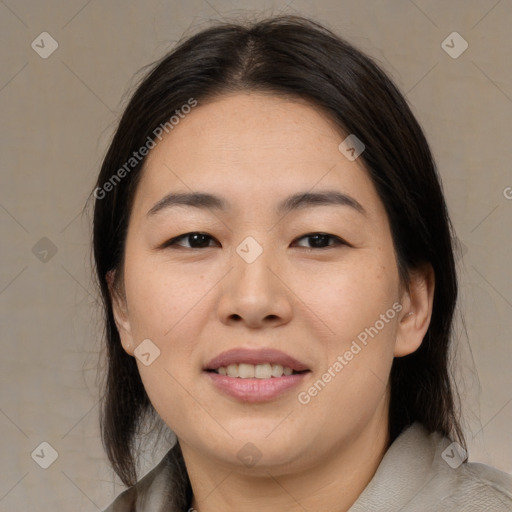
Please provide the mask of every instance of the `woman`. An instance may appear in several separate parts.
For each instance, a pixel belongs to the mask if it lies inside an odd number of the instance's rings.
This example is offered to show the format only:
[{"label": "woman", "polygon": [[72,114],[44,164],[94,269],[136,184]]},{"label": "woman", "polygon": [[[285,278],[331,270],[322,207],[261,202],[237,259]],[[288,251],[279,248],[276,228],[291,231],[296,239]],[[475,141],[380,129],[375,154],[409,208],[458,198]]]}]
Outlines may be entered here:
[{"label": "woman", "polygon": [[[190,37],[152,69],[131,98],[105,158],[95,191],[94,254],[105,307],[109,370],[101,424],[107,453],[121,481],[132,487],[117,499],[108,511],[326,510],[355,512],[373,510],[512,510],[512,478],[487,466],[468,463],[448,368],[448,353],[457,288],[450,224],[437,172],[425,137],[401,94],[374,62],[321,26],[301,18],[279,17],[249,25],[220,25]],[[146,423],[163,420],[178,441],[155,469],[137,483],[135,446]]]}]

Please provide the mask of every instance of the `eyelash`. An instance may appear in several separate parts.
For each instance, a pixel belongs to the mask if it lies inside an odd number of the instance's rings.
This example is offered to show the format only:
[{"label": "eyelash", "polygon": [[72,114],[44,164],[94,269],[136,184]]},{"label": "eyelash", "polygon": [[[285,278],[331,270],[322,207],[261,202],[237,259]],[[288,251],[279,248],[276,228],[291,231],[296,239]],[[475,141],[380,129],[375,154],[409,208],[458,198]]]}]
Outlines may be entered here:
[{"label": "eyelash", "polygon": [[[169,248],[175,246],[182,247],[186,249],[198,250],[213,247],[209,245],[205,247],[189,247],[183,246],[177,243],[179,241],[188,237],[195,235],[200,235],[209,238],[210,240],[214,240],[214,238],[207,234],[202,232],[190,232],[178,236],[171,239],[166,242],[162,245],[162,248]],[[342,245],[351,246],[345,241],[337,236],[322,232],[315,232],[306,234],[294,240],[294,242],[301,240],[305,238],[311,238],[317,236],[321,236],[326,237],[331,240],[334,240],[335,244],[330,244],[324,247],[305,247],[312,250],[315,249],[325,249]]]}]

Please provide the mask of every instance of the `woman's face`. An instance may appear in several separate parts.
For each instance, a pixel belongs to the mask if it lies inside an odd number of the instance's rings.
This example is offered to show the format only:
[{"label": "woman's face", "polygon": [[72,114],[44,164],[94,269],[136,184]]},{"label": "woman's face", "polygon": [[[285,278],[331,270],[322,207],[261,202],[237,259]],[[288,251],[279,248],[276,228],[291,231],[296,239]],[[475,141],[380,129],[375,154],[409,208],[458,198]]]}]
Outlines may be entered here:
[{"label": "woman's face", "polygon": [[385,210],[360,158],[351,161],[338,148],[344,137],[318,109],[298,101],[254,93],[223,96],[210,103],[197,106],[150,152],[136,193],[127,235],[124,269],[124,298],[116,305],[116,317],[125,351],[136,356],[141,378],[154,407],[189,452],[199,453],[220,464],[272,469],[276,472],[313,465],[344,450],[363,435],[387,428],[388,378],[405,310],[390,230]]}]

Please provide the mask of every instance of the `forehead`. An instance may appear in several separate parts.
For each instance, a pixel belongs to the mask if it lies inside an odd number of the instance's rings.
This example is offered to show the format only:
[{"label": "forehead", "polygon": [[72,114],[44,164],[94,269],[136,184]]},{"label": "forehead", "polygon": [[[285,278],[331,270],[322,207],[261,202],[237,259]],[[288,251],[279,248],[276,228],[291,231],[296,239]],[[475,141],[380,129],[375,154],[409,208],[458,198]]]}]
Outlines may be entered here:
[{"label": "forehead", "polygon": [[[292,149],[297,159],[297,150],[303,149],[303,153],[320,143],[337,145],[341,135],[335,124],[330,121],[324,113],[300,99],[284,98],[256,93],[222,95],[207,104],[201,104],[184,117],[168,136],[152,152],[150,159],[158,157],[167,149],[184,144],[186,149],[194,148],[199,151],[198,155],[206,155],[206,149],[215,149],[215,157],[230,161],[235,158],[244,159],[244,153],[258,153],[263,160],[266,154],[271,156],[279,152],[285,153]],[[304,148],[304,139],[308,139],[309,143]],[[287,156],[292,159],[293,153]]]},{"label": "forehead", "polygon": [[136,203],[156,201],[171,190],[187,192],[198,189],[241,200],[251,195],[270,199],[279,194],[333,187],[357,195],[371,207],[378,199],[361,158],[351,162],[337,148],[346,136],[324,112],[303,100],[252,93],[222,96],[206,104],[200,104],[181,120],[167,136],[152,149],[146,160]]}]

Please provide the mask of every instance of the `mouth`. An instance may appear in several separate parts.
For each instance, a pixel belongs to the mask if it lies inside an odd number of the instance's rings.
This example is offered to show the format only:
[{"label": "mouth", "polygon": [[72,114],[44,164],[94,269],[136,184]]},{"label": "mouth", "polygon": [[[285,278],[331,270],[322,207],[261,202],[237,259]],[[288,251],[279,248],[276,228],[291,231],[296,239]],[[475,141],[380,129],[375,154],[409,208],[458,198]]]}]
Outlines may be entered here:
[{"label": "mouth", "polygon": [[283,352],[272,349],[249,350],[245,349],[234,349],[223,353],[211,360],[203,369],[216,389],[238,401],[247,402],[263,402],[273,400],[299,384],[311,370],[303,363]]},{"label": "mouth", "polygon": [[285,376],[295,375],[310,372],[307,370],[297,371],[288,366],[284,366],[280,364],[266,363],[259,364],[236,363],[214,369],[206,369],[206,371],[212,373],[233,378],[246,379],[250,379],[254,378],[259,379],[264,379],[279,378]]}]

